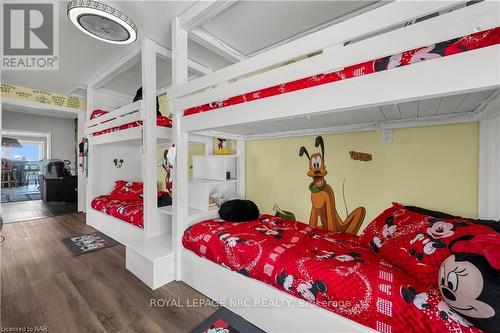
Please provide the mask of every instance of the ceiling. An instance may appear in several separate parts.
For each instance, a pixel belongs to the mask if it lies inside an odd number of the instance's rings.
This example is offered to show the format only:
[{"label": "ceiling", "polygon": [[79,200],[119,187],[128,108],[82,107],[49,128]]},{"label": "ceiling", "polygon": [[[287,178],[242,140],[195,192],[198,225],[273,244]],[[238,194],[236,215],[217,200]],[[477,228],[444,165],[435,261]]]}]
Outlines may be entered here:
[{"label": "ceiling", "polygon": [[76,119],[78,116],[78,110],[75,110],[75,112],[69,112],[58,110],[51,109],[50,106],[46,106],[38,108],[32,107],[25,105],[10,104],[3,101],[2,106],[2,111],[8,111],[33,115],[51,117],[61,118]]},{"label": "ceiling", "polygon": [[[171,49],[171,20],[183,13],[193,5],[195,1],[106,1],[106,3],[126,13],[137,24],[139,33],[137,41],[131,45],[123,46],[105,43],[85,35],[70,23],[66,16],[67,1],[59,1],[59,71],[2,71],[2,82],[32,88],[41,89],[69,96],[79,89],[78,95],[82,95],[82,89],[90,79],[110,65],[138,43],[142,38],[147,37],[166,47]],[[245,56],[250,55],[323,25],[371,5],[376,1],[237,1],[213,18],[203,24],[200,28],[231,47],[239,51]],[[214,70],[230,65],[231,61],[190,40],[188,46],[190,59]],[[133,94],[140,83],[140,66],[138,65],[118,77],[106,87]],[[170,61],[159,62],[158,83],[162,88],[170,84]]]},{"label": "ceiling", "polygon": [[229,45],[246,56],[251,55],[275,44],[298,35],[359,10],[372,5],[375,1],[244,1],[239,1],[201,26],[202,29]]},{"label": "ceiling", "polygon": [[[59,71],[2,71],[2,82],[32,88],[42,89],[61,94],[68,95],[78,87],[84,87],[89,80],[106,68],[132,48],[143,38],[147,37],[169,48],[171,44],[171,20],[193,5],[193,1],[133,1],[105,2],[126,13],[132,18],[138,27],[139,34],[136,42],[130,45],[122,46],[99,41],[84,34],[74,27],[66,16],[67,1],[60,1],[59,6]],[[190,41],[190,58],[211,68],[218,68],[229,65],[228,61],[205,48],[199,46]]]},{"label": "ceiling", "polygon": [[[136,64],[124,71],[114,77],[113,80],[104,85],[104,88],[115,90],[119,92],[134,95],[139,87],[141,86],[141,78],[142,74],[141,63],[137,62]],[[157,89],[159,90],[171,85],[171,60],[163,58],[157,57]],[[195,72],[189,71],[188,74],[190,77],[195,76]]]},{"label": "ceiling", "polygon": [[414,119],[425,119],[431,117],[451,115],[462,115],[475,111],[485,101],[499,94],[500,89],[490,89],[470,93],[447,96],[439,98],[426,99],[408,102],[404,102],[380,106],[340,112],[328,112],[317,115],[303,116],[282,119],[271,121],[263,121],[225,127],[213,128],[213,131],[221,132],[234,135],[247,136],[252,136],[267,135],[271,133],[295,131],[314,129],[320,130],[323,128],[352,125],[363,125],[391,121]]}]

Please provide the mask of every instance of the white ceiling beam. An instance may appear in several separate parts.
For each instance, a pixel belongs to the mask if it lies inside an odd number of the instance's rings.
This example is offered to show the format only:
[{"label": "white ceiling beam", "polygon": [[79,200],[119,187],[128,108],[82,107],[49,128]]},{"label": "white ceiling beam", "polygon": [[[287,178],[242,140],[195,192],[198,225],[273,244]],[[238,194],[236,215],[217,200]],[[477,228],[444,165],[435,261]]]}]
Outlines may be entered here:
[{"label": "white ceiling beam", "polygon": [[237,1],[233,0],[219,0],[217,1],[211,0],[209,1],[199,1],[197,2],[179,17],[179,24],[182,29],[189,31],[201,25],[229,7]]},{"label": "white ceiling beam", "polygon": [[495,91],[486,99],[473,111],[476,115],[475,119],[478,120],[486,119],[499,110],[500,110],[500,89],[498,89]]},{"label": "white ceiling beam", "polygon": [[194,72],[201,75],[205,75],[209,74],[213,72],[213,70],[191,59],[188,59],[188,68],[192,70]]},{"label": "white ceiling beam", "polygon": [[203,29],[198,28],[190,31],[188,37],[195,42],[201,45],[233,63],[239,62],[245,60],[246,58],[243,54],[224,42],[214,36]]},{"label": "white ceiling beam", "polygon": [[[193,60],[188,58],[187,62],[188,64],[188,68],[190,69],[197,74],[204,75],[212,73],[213,71],[212,69]],[[157,54],[169,59],[172,59],[172,50],[163,46],[159,44],[156,44],[156,50]]]}]

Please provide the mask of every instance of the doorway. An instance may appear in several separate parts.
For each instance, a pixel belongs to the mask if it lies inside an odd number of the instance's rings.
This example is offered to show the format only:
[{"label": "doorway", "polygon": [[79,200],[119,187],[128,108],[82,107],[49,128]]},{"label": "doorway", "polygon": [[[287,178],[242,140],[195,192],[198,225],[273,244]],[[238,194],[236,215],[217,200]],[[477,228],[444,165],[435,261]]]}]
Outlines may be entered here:
[{"label": "doorway", "polygon": [[2,134],[1,159],[1,184],[2,188],[1,197],[1,203],[21,202],[41,199],[39,174],[40,174],[39,162],[44,159],[50,157],[50,133],[4,130]]}]

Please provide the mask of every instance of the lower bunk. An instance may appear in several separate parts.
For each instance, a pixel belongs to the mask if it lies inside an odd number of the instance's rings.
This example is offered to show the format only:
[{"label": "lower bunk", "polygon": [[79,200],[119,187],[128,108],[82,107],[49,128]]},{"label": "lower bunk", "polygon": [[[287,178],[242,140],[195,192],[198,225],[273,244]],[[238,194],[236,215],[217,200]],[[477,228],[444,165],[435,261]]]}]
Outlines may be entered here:
[{"label": "lower bunk", "polygon": [[203,258],[188,250],[182,249],[181,253],[182,259],[182,281],[244,318],[253,324],[267,332],[280,333],[324,333],[341,332],[358,333],[375,331],[356,322],[331,312],[315,305],[308,305],[299,299],[258,280],[248,278],[236,272],[229,270],[223,266]]},{"label": "lower bunk", "polygon": [[[147,236],[144,230],[144,213],[143,186],[142,182],[129,182],[122,180],[118,180],[110,194],[99,196],[92,200],[87,213],[87,224],[126,246],[125,267],[153,290],[173,280],[174,274],[174,260],[171,229],[166,228],[153,235]],[[158,192],[159,199],[163,192]]]},{"label": "lower bunk", "polygon": [[144,229],[129,223],[121,219],[95,209],[88,209],[86,218],[87,224],[119,242],[123,244],[136,240],[140,240],[144,238]]},{"label": "lower bunk", "polygon": [[87,212],[87,223],[112,238],[123,244],[136,240],[144,239],[143,202],[142,194],[143,192],[143,186],[142,182],[130,182],[123,180],[117,180],[113,189],[109,194],[99,196],[93,199]]},{"label": "lower bunk", "polygon": [[[190,226],[184,233],[182,256],[182,280],[268,332],[365,332],[374,330],[382,332],[482,332],[462,317],[445,302],[438,289],[437,278],[441,258],[446,258],[447,252],[440,249],[430,262],[410,254],[405,248],[418,248],[413,240],[420,228],[427,229],[429,223],[436,223],[434,218],[408,212],[396,205],[367,227],[366,235],[361,237],[315,229],[299,222],[294,222],[263,214],[259,219],[242,223],[227,222],[220,219],[208,220]],[[457,220],[447,220],[439,222],[439,227],[462,226],[456,237],[468,232],[474,235],[483,234],[498,238],[498,234],[489,228]],[[407,273],[379,254],[387,248],[391,254],[400,251],[400,256],[416,273]],[[440,262],[436,268],[429,268],[433,259]],[[372,247],[373,239],[378,246]],[[396,243],[391,244],[391,235]]]}]

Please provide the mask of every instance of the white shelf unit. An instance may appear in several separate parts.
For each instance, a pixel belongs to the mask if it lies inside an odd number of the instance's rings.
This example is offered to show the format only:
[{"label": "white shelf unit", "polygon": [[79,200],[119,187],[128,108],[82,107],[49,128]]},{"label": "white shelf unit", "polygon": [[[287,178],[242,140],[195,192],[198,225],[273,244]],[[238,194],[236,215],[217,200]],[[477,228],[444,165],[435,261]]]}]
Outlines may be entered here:
[{"label": "white shelf unit", "polygon": [[[240,196],[238,185],[238,176],[237,171],[239,163],[237,155],[218,155],[206,154],[204,155],[197,155],[193,156],[193,178],[189,183],[189,208],[205,212],[217,211],[218,207],[210,208],[209,197],[233,198]],[[233,178],[227,178],[228,176]]]},{"label": "white shelf unit", "polygon": [[193,157],[193,179],[203,179],[216,180],[223,181],[228,179],[228,172],[229,174],[229,179],[233,179],[237,177],[236,173],[237,155],[198,155]]},{"label": "white shelf unit", "polygon": [[[223,181],[215,180],[215,181],[203,179],[194,179],[189,182],[189,207],[203,211],[209,211],[209,197],[210,197],[216,194],[221,196],[224,198],[232,197],[236,195],[237,184],[237,180],[231,180]],[[218,210],[217,206],[214,210]]]}]

